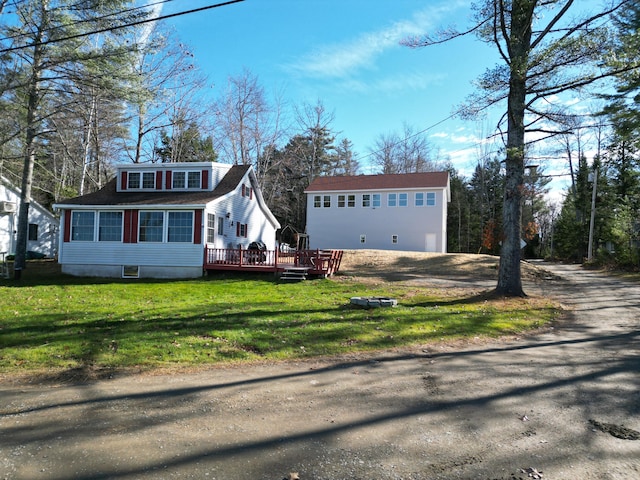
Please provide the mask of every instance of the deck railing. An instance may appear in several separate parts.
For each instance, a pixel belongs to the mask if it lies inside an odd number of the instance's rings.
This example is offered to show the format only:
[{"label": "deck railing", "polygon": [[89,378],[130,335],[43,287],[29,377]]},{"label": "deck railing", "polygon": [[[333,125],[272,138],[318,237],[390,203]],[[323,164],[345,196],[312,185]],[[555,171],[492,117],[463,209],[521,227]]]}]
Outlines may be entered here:
[{"label": "deck railing", "polygon": [[207,248],[205,249],[204,268],[211,270],[246,270],[279,271],[289,266],[302,267],[307,268],[310,274],[329,276],[338,271],[342,257],[342,250],[299,250],[291,252],[280,252],[276,250],[252,250],[239,248],[235,249]]}]

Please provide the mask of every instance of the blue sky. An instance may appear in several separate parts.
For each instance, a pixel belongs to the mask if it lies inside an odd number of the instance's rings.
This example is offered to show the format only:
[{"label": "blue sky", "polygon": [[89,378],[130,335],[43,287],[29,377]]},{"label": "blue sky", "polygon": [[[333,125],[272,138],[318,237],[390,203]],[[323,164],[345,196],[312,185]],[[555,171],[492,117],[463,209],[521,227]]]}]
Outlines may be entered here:
[{"label": "blue sky", "polygon": [[[498,63],[497,51],[470,36],[442,45],[413,50],[398,44],[407,36],[436,31],[438,27],[450,25],[467,26],[470,22],[470,0],[247,0],[241,3],[167,20],[180,39],[192,48],[199,66],[213,84],[212,96],[220,94],[229,76],[238,76],[245,68],[254,73],[268,94],[280,90],[292,105],[315,104],[318,99],[335,114],[334,131],[351,140],[365,167],[362,173],[373,173],[366,168],[367,158],[379,136],[393,132],[401,133],[405,122],[416,131],[425,130],[432,145],[464,175],[469,175],[478,158],[483,137],[493,132],[498,112],[484,121],[465,122],[450,116],[474,89],[473,80],[487,68]],[[166,4],[163,14],[214,4],[215,1],[179,0]],[[561,173],[563,165],[559,165],[548,173]],[[556,180],[556,188],[567,182]]]}]

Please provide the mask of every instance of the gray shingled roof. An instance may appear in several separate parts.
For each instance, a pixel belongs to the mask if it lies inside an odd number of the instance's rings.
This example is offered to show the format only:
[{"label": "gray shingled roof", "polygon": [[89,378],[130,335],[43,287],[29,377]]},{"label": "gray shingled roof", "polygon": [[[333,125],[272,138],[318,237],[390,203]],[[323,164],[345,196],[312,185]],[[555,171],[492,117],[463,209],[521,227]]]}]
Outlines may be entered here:
[{"label": "gray shingled roof", "polygon": [[239,184],[250,167],[246,165],[233,165],[213,191],[174,191],[170,190],[164,191],[134,192],[116,192],[116,177],[108,182],[102,189],[89,194],[57,202],[60,205],[86,205],[109,206],[164,205],[195,205],[208,203],[233,191]]},{"label": "gray shingled roof", "polygon": [[445,188],[448,183],[448,172],[426,172],[424,173],[396,174],[388,174],[372,175],[319,177],[315,178],[305,191],[310,192],[335,191],[377,190],[390,189],[439,188]]}]

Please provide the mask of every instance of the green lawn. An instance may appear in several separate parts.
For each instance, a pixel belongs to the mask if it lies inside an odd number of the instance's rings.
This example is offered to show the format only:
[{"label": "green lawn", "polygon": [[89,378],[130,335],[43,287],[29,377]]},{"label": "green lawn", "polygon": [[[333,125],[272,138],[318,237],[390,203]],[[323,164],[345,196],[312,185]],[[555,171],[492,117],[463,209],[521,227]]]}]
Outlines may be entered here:
[{"label": "green lawn", "polygon": [[[0,279],[0,374],[51,369],[193,366],[226,362],[297,358],[399,347],[469,337],[493,337],[537,328],[554,319],[560,313],[556,305],[544,299],[497,299],[457,296],[446,291],[389,284],[374,286],[339,277],[334,280],[313,280],[297,283],[277,283],[272,276],[222,275],[184,281],[81,279],[58,275],[40,278],[35,275],[19,282]],[[398,299],[399,305],[393,308],[364,309],[348,304],[351,296],[390,296]]]}]

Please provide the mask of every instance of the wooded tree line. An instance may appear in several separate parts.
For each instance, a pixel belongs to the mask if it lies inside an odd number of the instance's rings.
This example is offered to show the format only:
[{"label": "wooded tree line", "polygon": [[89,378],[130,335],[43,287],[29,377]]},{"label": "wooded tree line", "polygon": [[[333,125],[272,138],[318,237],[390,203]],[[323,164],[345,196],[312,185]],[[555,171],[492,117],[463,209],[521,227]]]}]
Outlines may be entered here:
[{"label": "wooded tree line", "polygon": [[[453,193],[448,216],[449,251],[497,253],[506,249],[519,251],[519,239],[527,240],[526,254],[583,258],[588,251],[593,171],[598,173],[593,243],[599,256],[613,256],[621,262],[638,262],[638,153],[639,97],[638,50],[639,2],[628,0],[608,1],[597,11],[567,20],[574,1],[486,0],[475,5],[476,23],[468,32],[444,31],[436,38],[409,39],[408,46],[425,46],[471,32],[484,41],[495,44],[505,59],[505,65],[490,69],[480,80],[478,94],[467,100],[463,111],[470,116],[504,100],[522,115],[504,114],[513,134],[501,152],[480,155],[474,172],[466,179],[433,150],[426,134],[407,124],[396,132],[381,133],[365,157],[357,155],[350,140],[333,129],[333,113],[321,102],[292,106],[285,101],[285,92],[268,93],[249,69],[230,76],[226,85],[213,88],[199,71],[189,48],[160,23],[148,23],[150,11],[125,0],[0,0],[0,173],[21,187],[28,203],[29,193],[45,205],[100,188],[112,175],[112,164],[126,162],[218,161],[253,165],[267,202],[281,223],[303,232],[305,224],[304,190],[316,176],[368,173],[403,173],[449,169]],[[561,206],[547,205],[543,199],[548,180],[543,162],[534,161],[540,146],[524,144],[524,131],[561,139],[562,151],[553,155],[566,159],[573,183]],[[588,87],[605,102],[601,117],[580,117],[555,105],[548,109],[538,107],[551,95]],[[598,155],[588,159],[580,139],[586,130],[598,131]],[[536,25],[544,10],[557,9],[548,24]],[[516,99],[510,89],[514,84],[526,89]],[[614,78],[616,91],[612,90],[599,80]],[[514,68],[524,75],[521,80],[513,79]]]}]

